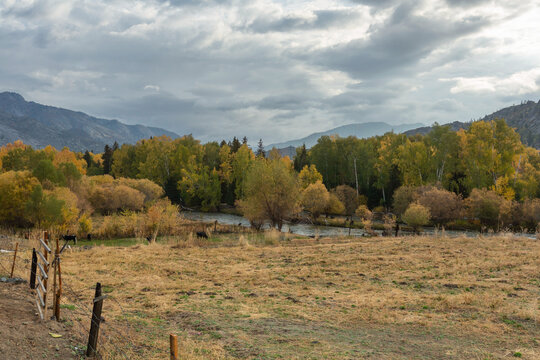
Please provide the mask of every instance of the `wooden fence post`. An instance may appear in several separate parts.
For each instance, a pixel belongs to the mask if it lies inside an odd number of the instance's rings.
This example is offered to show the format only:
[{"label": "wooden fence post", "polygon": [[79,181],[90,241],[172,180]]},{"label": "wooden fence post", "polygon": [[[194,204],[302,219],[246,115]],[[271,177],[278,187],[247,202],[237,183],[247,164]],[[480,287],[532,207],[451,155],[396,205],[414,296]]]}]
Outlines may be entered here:
[{"label": "wooden fence post", "polygon": [[10,278],[13,278],[14,270],[16,259],[16,258],[19,244],[17,241],[14,254],[13,261],[12,265]]},{"label": "wooden fence post", "polygon": [[61,273],[60,258],[59,256],[57,260],[58,274],[58,289],[55,295],[56,296],[55,301],[55,307],[54,311],[56,320],[60,322],[60,307],[62,291],[62,282]]},{"label": "wooden fence post", "polygon": [[[47,294],[49,290],[48,284],[49,285],[48,279],[50,272],[50,263],[48,264],[44,264],[45,271],[47,275],[44,279],[43,282],[44,287],[43,300],[44,304],[43,317],[46,318],[47,308],[48,308],[47,303]],[[44,231],[43,236],[44,240],[43,238],[44,243],[48,248],[49,246],[49,236],[48,231]],[[43,256],[44,254],[45,261],[49,262],[49,255],[48,257],[49,252],[45,250]]]},{"label": "wooden fence post", "polygon": [[170,360],[179,360],[178,353],[178,346],[177,335],[171,334],[170,335]]},{"label": "wooden fence post", "polygon": [[101,320],[101,315],[103,303],[102,291],[101,284],[98,282],[96,285],[95,295],[92,314],[91,324],[89,338],[87,348],[86,356],[91,357],[95,356],[97,352],[97,343],[99,332],[99,328]]},{"label": "wooden fence post", "polygon": [[30,278],[30,287],[31,289],[35,289],[36,285],[36,281],[37,261],[37,257],[36,250],[37,249],[33,248],[32,257],[31,269]]}]

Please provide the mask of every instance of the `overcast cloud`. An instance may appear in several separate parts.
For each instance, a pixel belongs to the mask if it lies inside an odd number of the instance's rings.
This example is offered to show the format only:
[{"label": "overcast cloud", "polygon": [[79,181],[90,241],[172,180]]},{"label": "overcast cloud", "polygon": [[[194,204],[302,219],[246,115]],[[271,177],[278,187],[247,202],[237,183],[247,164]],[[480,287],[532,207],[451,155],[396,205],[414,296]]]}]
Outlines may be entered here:
[{"label": "overcast cloud", "polygon": [[154,1],[111,0],[61,1],[5,0],[0,3],[0,91],[17,91],[28,100],[83,111],[96,116],[167,128],[182,135],[190,133],[204,141],[247,136],[253,144],[261,137],[268,143],[288,140],[349,123],[383,121],[393,124],[420,122],[427,124],[475,119],[506,106],[540,98],[540,8],[535,0],[509,1],[487,0],[392,1],[354,0],[346,1],[196,0]]}]

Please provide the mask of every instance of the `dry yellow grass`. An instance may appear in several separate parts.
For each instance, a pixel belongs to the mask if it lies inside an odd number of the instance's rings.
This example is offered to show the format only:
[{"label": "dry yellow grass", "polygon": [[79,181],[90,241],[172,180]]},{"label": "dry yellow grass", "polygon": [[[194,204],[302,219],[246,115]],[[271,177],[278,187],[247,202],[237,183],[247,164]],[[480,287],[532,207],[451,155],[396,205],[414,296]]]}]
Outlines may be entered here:
[{"label": "dry yellow grass", "polygon": [[[109,297],[104,304],[104,333],[115,345],[105,344],[106,353],[111,357],[123,358],[123,351],[129,356],[147,359],[164,359],[168,355],[168,333],[178,333],[182,359],[272,358],[335,359],[375,358],[380,359],[500,359],[520,355],[524,359],[540,359],[539,295],[540,291],[540,241],[509,236],[468,238],[422,237],[342,239],[291,239],[283,241],[273,233],[266,241],[258,242],[245,235],[239,236],[235,243],[188,246],[205,243],[191,239],[180,247],[173,238],[170,244],[137,245],[130,247],[97,247],[69,252],[62,259],[65,282],[90,306],[95,281],[100,281]],[[83,315],[65,308],[64,314],[75,328],[79,320],[86,321]],[[74,295],[66,292],[68,306]]]}]

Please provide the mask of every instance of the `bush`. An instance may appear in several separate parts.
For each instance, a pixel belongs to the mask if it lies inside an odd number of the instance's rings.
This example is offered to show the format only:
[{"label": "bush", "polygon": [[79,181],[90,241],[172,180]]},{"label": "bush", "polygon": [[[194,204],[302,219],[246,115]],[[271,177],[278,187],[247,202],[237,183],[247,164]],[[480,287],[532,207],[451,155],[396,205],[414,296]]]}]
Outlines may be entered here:
[{"label": "bush", "polygon": [[366,205],[359,205],[355,212],[356,215],[361,218],[364,228],[364,229],[368,234],[372,235],[374,234],[372,230],[372,219],[373,215]]},{"label": "bush", "polygon": [[430,219],[430,213],[429,209],[425,207],[418,203],[412,203],[407,209],[402,216],[403,221],[408,225],[412,227],[417,232],[424,226],[428,224]]},{"label": "bush", "polygon": [[93,209],[102,213],[111,213],[120,210],[130,210],[135,211],[142,210],[144,203],[145,195],[139,191],[125,185],[121,185],[110,183],[104,183],[101,185],[95,185],[91,186],[86,197]]},{"label": "bush", "polygon": [[418,202],[422,205],[430,210],[431,217],[432,221],[438,224],[443,224],[457,219],[460,217],[462,206],[461,198],[457,194],[443,189],[432,188],[418,196]]},{"label": "bush", "polygon": [[327,206],[324,211],[326,215],[331,214],[342,215],[345,211],[345,207],[341,201],[339,199],[334,193],[330,192],[329,195],[329,199],[327,205]]},{"label": "bush", "polygon": [[361,205],[356,209],[355,214],[364,221],[365,220],[371,220],[373,215],[372,213],[366,205]]},{"label": "bush", "polygon": [[301,193],[300,202],[303,208],[307,211],[311,213],[313,220],[316,220],[325,210],[327,208],[330,197],[329,193],[323,183],[319,180],[314,183],[308,185]]},{"label": "bush", "polygon": [[79,218],[78,223],[79,227],[78,232],[78,236],[81,237],[85,237],[92,232],[92,221],[90,217],[85,213]]},{"label": "bush", "polygon": [[520,207],[521,208],[520,215],[520,220],[519,224],[524,227],[528,229],[535,229],[540,222],[540,199],[536,198],[534,199],[528,199],[523,202]]},{"label": "bush", "polygon": [[163,188],[150,180],[146,179],[139,179],[118,178],[114,182],[119,185],[124,185],[136,190],[140,191],[144,196],[144,203],[152,202],[162,197],[164,193]]},{"label": "bush", "polygon": [[499,230],[503,224],[510,223],[512,206],[511,208],[511,202],[507,200],[493,191],[484,189],[473,189],[468,199],[466,199],[466,203],[470,216],[477,218],[484,226],[489,227],[495,230]]},{"label": "bush", "polygon": [[179,219],[179,210],[177,206],[172,204],[169,199],[162,199],[153,204],[148,210],[145,217],[145,231],[151,238],[151,242],[155,241],[159,233],[166,234],[170,234],[174,231]]}]

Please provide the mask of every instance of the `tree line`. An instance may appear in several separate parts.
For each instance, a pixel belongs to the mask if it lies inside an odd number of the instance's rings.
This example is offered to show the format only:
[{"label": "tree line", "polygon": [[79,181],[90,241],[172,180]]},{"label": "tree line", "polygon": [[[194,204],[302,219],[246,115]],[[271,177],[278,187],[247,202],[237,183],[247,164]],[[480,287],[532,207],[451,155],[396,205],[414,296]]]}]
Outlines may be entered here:
[{"label": "tree line", "polygon": [[[447,126],[435,125],[429,134],[412,136],[392,133],[365,139],[322,136],[313,148],[299,147],[294,159],[282,158],[276,148],[266,154],[261,139],[255,152],[248,146],[246,138],[229,141],[201,143],[190,135],[175,139],[164,136],[141,140],[135,144],[106,146],[102,154],[72,152],[66,148],[59,151],[51,147],[39,151],[19,142],[0,147],[0,223],[17,226],[59,221],[35,214],[61,214],[60,218],[68,218],[70,203],[76,218],[93,212],[110,213],[120,210],[140,211],[163,195],[176,204],[205,211],[216,211],[224,204],[237,207],[257,228],[267,220],[280,229],[285,219],[298,218],[303,210],[315,223],[322,214],[358,215],[367,224],[375,213],[393,213],[399,221],[412,204],[417,214],[431,222],[441,224],[465,218],[480,220],[483,225],[494,227],[493,216],[497,217],[497,225],[526,226],[513,218],[526,211],[532,212],[532,217],[526,221],[529,227],[540,215],[540,156],[537,150],[524,146],[517,133],[502,120],[474,122],[468,130],[453,131]],[[13,214],[29,214],[18,221]],[[415,218],[412,209],[408,218]],[[492,202],[480,204],[484,199]]]}]

